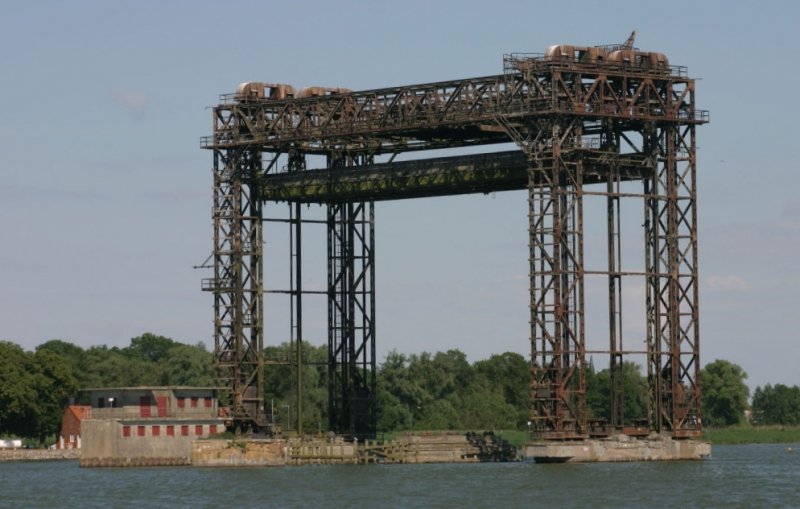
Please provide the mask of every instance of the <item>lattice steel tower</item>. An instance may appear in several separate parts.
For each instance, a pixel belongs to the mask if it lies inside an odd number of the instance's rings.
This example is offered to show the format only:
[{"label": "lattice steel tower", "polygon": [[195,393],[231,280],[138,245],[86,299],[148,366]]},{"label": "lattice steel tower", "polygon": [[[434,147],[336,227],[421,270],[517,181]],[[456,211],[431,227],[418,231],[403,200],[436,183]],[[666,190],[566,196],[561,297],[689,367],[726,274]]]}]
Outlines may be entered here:
[{"label": "lattice steel tower", "polygon": [[[683,67],[670,66],[664,54],[638,51],[630,40],[621,46],[551,46],[545,55],[507,54],[502,75],[355,92],[313,86],[298,93],[286,85],[248,82],[214,108],[214,133],[201,143],[214,151],[215,276],[204,285],[215,294],[215,358],[218,376],[235,394],[234,418],[253,427],[263,427],[263,324],[260,209],[262,201],[327,204],[328,252],[329,414],[331,430],[359,437],[375,434],[375,286],[374,201],[522,189],[528,189],[530,283],[531,421],[535,436],[546,439],[578,439],[625,430],[633,417],[643,417],[649,430],[667,433],[677,438],[700,435],[700,409],[695,126],[708,122],[708,113],[695,108],[695,85]],[[593,352],[608,355],[611,377],[612,413],[608,425],[588,422],[586,407],[586,339],[600,334],[586,329],[586,277],[599,276],[607,280],[608,348]],[[607,269],[593,272],[585,267],[584,197],[597,196],[606,201]],[[636,279],[646,287],[644,350],[623,348],[622,282]],[[649,391],[648,416],[623,415],[622,362],[633,353],[646,357]],[[643,243],[644,270],[627,270],[621,265],[621,202],[640,202],[641,230],[631,242]],[[494,144],[514,142],[519,150],[394,162],[394,156],[402,152]],[[325,155],[326,167],[307,169],[306,156]]]}]

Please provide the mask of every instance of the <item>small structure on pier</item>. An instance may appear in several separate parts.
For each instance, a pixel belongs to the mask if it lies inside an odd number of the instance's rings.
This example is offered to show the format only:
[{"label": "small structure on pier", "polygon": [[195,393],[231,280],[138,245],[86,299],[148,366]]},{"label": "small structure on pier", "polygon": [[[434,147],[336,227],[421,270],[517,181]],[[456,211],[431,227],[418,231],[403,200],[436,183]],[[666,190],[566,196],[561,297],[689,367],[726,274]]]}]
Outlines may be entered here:
[{"label": "small structure on pier", "polygon": [[226,431],[225,413],[218,404],[218,389],[213,387],[127,387],[123,388],[99,388],[87,389],[91,403],[91,416],[82,420],[81,431],[83,446],[80,466],[149,466],[190,464],[192,441]]}]

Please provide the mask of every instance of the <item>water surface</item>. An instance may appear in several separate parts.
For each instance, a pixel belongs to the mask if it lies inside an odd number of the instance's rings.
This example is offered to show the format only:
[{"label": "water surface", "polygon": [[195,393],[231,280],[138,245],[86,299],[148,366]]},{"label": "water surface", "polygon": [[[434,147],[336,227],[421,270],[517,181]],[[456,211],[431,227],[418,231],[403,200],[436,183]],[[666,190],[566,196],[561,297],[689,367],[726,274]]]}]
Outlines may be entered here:
[{"label": "water surface", "polygon": [[0,507],[17,508],[213,508],[266,507],[441,508],[590,507],[640,508],[655,507],[800,507],[800,444],[774,445],[714,446],[712,458],[704,461],[612,464],[540,465],[532,463],[488,464],[316,466],[263,468],[190,468],[81,469],[76,462],[44,462],[0,463]]}]

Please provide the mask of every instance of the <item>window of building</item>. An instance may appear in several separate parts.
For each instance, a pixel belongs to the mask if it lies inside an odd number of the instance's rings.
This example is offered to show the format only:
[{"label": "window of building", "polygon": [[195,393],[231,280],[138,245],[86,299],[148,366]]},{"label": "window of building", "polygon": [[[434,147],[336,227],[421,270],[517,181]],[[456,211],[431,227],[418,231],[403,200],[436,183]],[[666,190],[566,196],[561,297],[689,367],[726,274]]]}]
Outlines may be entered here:
[{"label": "window of building", "polygon": [[137,436],[142,437],[146,436],[145,435],[145,426],[141,425],[139,426],[137,426]]},{"label": "window of building", "polygon": [[168,425],[166,428],[166,435],[169,437],[174,437],[174,426],[172,425]]},{"label": "window of building", "polygon": [[177,400],[177,404],[178,408],[185,408],[185,397],[178,397]]},{"label": "window of building", "polygon": [[207,408],[211,408],[212,406],[212,398],[210,397],[205,397],[204,400],[204,406]]},{"label": "window of building", "polygon": [[157,396],[156,400],[157,406],[157,411],[158,417],[167,417],[167,409],[168,401],[166,396]]},{"label": "window of building", "polygon": [[196,425],[195,428],[195,435],[197,436],[201,436],[203,433],[203,426],[201,425]]},{"label": "window of building", "polygon": [[149,396],[140,396],[140,417],[147,418],[151,417],[151,405]]},{"label": "window of building", "polygon": [[131,427],[126,425],[122,427],[122,436],[127,438],[131,436]]},{"label": "window of building", "polygon": [[101,397],[99,398],[98,399],[98,408],[104,408],[105,406],[105,398]]},{"label": "window of building", "polygon": [[181,428],[181,436],[188,436],[189,434],[189,426],[187,425],[182,425]]},{"label": "window of building", "polygon": [[192,408],[196,408],[198,405],[198,398],[196,397],[192,397],[191,400],[191,406]]},{"label": "window of building", "polygon": [[160,427],[159,425],[156,425],[152,426],[152,436],[160,436]]},{"label": "window of building", "polygon": [[217,425],[212,424],[211,426],[210,424],[210,431],[209,431],[212,435],[217,433]]}]

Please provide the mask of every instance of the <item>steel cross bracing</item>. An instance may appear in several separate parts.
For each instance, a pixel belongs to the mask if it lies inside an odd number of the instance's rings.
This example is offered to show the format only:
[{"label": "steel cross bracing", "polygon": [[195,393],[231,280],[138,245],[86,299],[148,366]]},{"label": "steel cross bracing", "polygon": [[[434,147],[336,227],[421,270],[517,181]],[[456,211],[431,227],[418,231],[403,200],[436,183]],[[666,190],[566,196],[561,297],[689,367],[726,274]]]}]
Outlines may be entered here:
[{"label": "steel cross bracing", "polygon": [[707,117],[707,112],[694,109],[688,97],[693,91],[693,80],[685,77],[685,69],[676,67],[662,71],[645,70],[630,66],[595,65],[509,58],[511,72],[502,75],[299,99],[236,100],[234,96],[222,96],[223,103],[214,108],[214,134],[201,140],[201,145],[209,149],[256,145],[267,151],[284,151],[289,145],[309,153],[327,154],[334,148],[374,154],[400,152],[409,150],[506,142],[508,136],[495,124],[498,116],[510,120],[558,114],[584,117],[617,119],[625,123],[649,120],[679,121],[683,123],[700,123]]},{"label": "steel cross bracing", "polygon": [[646,141],[657,168],[651,179],[645,181],[647,198],[645,223],[647,268],[648,350],[648,372],[652,397],[650,418],[656,427],[672,430],[676,436],[691,436],[700,426],[699,343],[699,323],[698,294],[695,132],[693,126],[668,125],[661,129],[650,129]]},{"label": "steel cross bracing", "polygon": [[[506,57],[503,75],[307,98],[265,99],[225,96],[214,110],[214,133],[200,142],[215,152],[215,159],[228,160],[240,153],[260,154],[245,186],[230,189],[230,194],[252,192],[261,200],[328,204],[329,312],[329,419],[332,430],[353,435],[369,435],[375,423],[374,218],[372,201],[528,188],[529,209],[531,316],[531,421],[537,437],[568,440],[588,436],[585,394],[586,379],[585,276],[599,274],[608,278],[609,358],[612,375],[612,426],[622,430],[634,417],[645,417],[651,429],[681,437],[700,433],[699,339],[698,335],[695,126],[708,121],[708,113],[695,108],[694,82],[681,67],[656,70],[625,64],[586,64],[513,55]],[[648,416],[624,416],[622,384],[622,287],[624,279],[642,277],[647,286],[647,365],[650,396]],[[608,270],[589,272],[584,267],[583,199],[591,194],[607,198]],[[644,271],[624,271],[621,260],[620,200],[642,200],[646,260]],[[501,143],[514,142],[521,151],[394,162],[394,155],[407,151]],[[237,295],[246,288],[225,285],[216,321],[246,316],[228,309],[250,301]],[[288,154],[327,155],[327,167],[294,171],[280,160]],[[243,271],[235,266],[246,263],[243,252],[236,257],[216,256],[218,278]],[[620,182],[641,181],[642,192],[621,191]],[[224,180],[215,180],[215,196],[227,187]],[[373,162],[382,154],[393,154],[389,162]],[[234,237],[239,233],[222,228],[219,235]],[[230,334],[244,328],[232,324]]]},{"label": "steel cross bracing", "polygon": [[[375,273],[374,206],[372,202],[329,203],[327,211],[328,253],[328,326],[329,428],[339,433],[361,439],[375,437],[377,423],[376,394],[375,317]],[[371,161],[367,157],[345,157],[329,160],[330,167],[365,165]]]},{"label": "steel cross bracing", "polygon": [[265,426],[263,355],[263,301],[261,200],[254,182],[261,164],[260,152],[245,148],[214,153],[214,202],[212,213],[214,232],[214,277],[203,280],[203,289],[214,293],[214,366],[216,378],[221,385],[229,390],[231,417],[239,430],[257,430]]}]

